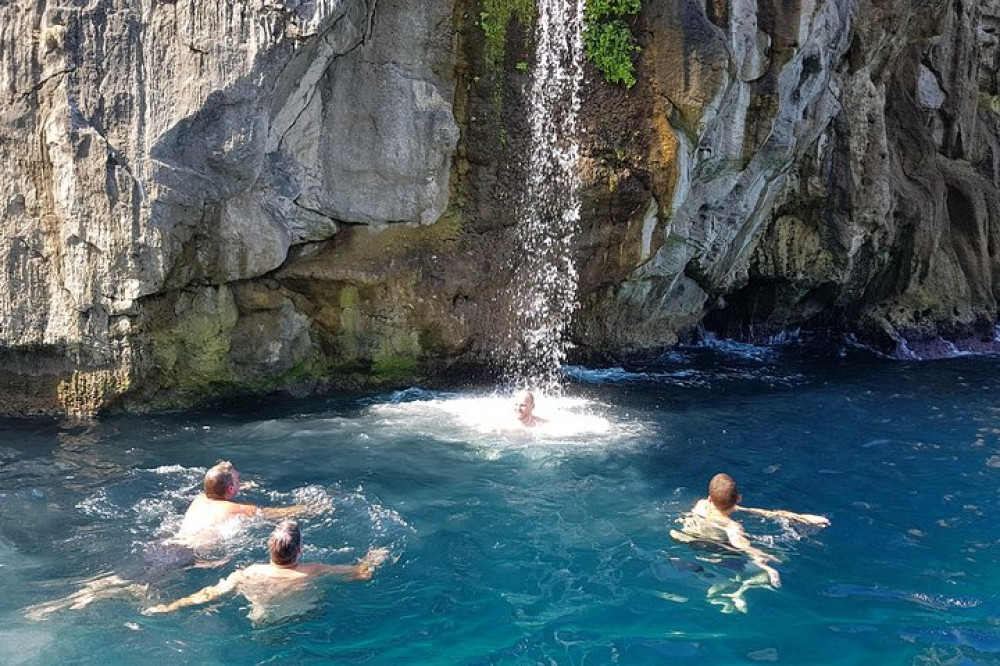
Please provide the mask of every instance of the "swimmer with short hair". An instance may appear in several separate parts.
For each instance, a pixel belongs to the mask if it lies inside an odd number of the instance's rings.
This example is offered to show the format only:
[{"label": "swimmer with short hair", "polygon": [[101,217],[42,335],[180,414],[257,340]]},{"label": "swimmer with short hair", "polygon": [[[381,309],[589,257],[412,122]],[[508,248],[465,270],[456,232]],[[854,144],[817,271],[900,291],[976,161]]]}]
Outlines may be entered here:
[{"label": "swimmer with short hair", "polygon": [[[188,596],[167,604],[153,606],[142,611],[147,615],[171,612],[185,607],[205,604],[233,592],[239,592],[251,602],[251,620],[274,619],[267,611],[269,606],[278,602],[286,604],[289,597],[309,590],[303,584],[321,576],[334,575],[348,581],[365,581],[371,579],[375,569],[385,561],[389,554],[387,549],[372,549],[355,565],[331,565],[319,563],[300,563],[302,539],[298,524],[293,520],[285,520],[278,524],[268,540],[270,560],[265,564],[254,564],[234,572],[215,585],[206,587]],[[297,611],[301,612],[313,606],[293,606]]]},{"label": "swimmer with short hair", "polygon": [[246,518],[261,517],[267,520],[279,520],[293,516],[311,515],[317,513],[317,508],[306,505],[296,505],[285,507],[261,507],[251,503],[235,502],[235,498],[246,484],[241,485],[239,472],[230,461],[219,461],[206,472],[202,493],[194,499],[185,514],[177,534],[172,541],[198,547],[213,544],[219,540],[220,530],[235,518]]},{"label": "swimmer with short hair", "polygon": [[769,518],[777,518],[823,528],[829,525],[829,520],[823,516],[808,514],[800,514],[782,510],[770,510],[739,506],[742,497],[733,478],[727,474],[719,473],[710,480],[708,497],[697,501],[689,514],[682,519],[683,525],[682,531],[671,530],[671,536],[676,540],[686,543],[708,542],[731,548],[748,556],[753,563],[767,574],[768,580],[773,587],[781,587],[780,573],[769,563],[778,561],[776,557],[761,550],[751,543],[742,525],[731,517],[732,513],[741,511]]},{"label": "swimmer with short hair", "polygon": [[97,601],[118,598],[142,598],[147,594],[151,584],[157,583],[183,569],[193,567],[205,568],[218,567],[227,562],[230,555],[217,559],[204,559],[198,555],[224,541],[227,526],[233,525],[233,519],[259,517],[270,520],[278,520],[293,515],[309,515],[318,513],[319,508],[305,505],[263,508],[253,504],[232,501],[243,487],[254,487],[250,484],[241,484],[238,470],[228,461],[218,461],[205,475],[202,494],[195,498],[187,510],[178,532],[175,536],[144,546],[141,562],[125,567],[125,572],[103,574],[86,580],[81,588],[63,598],[35,605],[26,609],[25,614],[29,619],[39,620],[54,612],[67,609],[80,610]]},{"label": "swimmer with short hair", "polygon": [[535,400],[532,392],[528,390],[520,390],[513,396],[515,413],[520,424],[524,427],[533,427],[546,423],[548,420],[534,415]]}]

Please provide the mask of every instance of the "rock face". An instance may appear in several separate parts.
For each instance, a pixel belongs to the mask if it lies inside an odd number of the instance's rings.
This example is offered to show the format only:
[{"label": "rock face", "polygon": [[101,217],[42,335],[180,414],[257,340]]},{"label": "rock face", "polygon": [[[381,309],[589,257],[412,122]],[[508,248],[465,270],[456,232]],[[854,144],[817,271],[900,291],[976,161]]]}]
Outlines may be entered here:
[{"label": "rock face", "polygon": [[241,383],[282,372],[318,357],[308,319],[287,296],[245,285],[280,268],[293,249],[331,238],[345,225],[427,224],[438,219],[448,203],[450,163],[459,136],[452,112],[451,41],[435,32],[450,21],[450,6],[426,12],[383,0],[376,17],[375,0],[210,3],[109,0],[76,7],[17,2],[0,4],[0,87],[6,100],[0,118],[1,200],[0,243],[6,269],[0,276],[0,347],[4,352],[3,373],[15,390],[0,400],[10,412],[89,411],[128,391],[150,400],[159,392],[197,395],[211,383]]},{"label": "rock face", "polygon": [[[510,279],[518,259],[512,231],[524,181],[525,95],[531,79],[531,17],[509,21],[502,64],[486,62],[481,1],[338,0],[207,3],[202,0],[102,0],[75,6],[0,0],[0,287],[0,413],[88,413],[118,402],[134,408],[182,404],[221,391],[405,378],[464,362],[489,365],[510,335]],[[946,340],[992,345],[1000,290],[1000,0],[958,3],[938,0],[665,0],[646,3],[631,27],[642,45],[634,89],[614,88],[588,68],[582,123],[583,218],[577,244],[581,303],[572,335],[581,353],[602,357],[662,350],[701,324],[728,336],[761,337],[804,326],[851,332],[891,353],[932,352]]]},{"label": "rock face", "polygon": [[655,348],[698,321],[727,335],[760,337],[811,324],[853,331],[890,353],[906,353],[905,340],[934,342],[943,337],[992,344],[997,311],[998,171],[995,57],[997,3],[830,1],[805,3],[747,2],[710,3],[709,11],[687,2],[659,3],[644,15],[651,42],[645,53],[649,107],[662,109],[663,126],[650,125],[646,166],[653,196],[663,209],[655,230],[661,246],[624,281],[592,293],[581,321],[582,333],[594,348]]}]

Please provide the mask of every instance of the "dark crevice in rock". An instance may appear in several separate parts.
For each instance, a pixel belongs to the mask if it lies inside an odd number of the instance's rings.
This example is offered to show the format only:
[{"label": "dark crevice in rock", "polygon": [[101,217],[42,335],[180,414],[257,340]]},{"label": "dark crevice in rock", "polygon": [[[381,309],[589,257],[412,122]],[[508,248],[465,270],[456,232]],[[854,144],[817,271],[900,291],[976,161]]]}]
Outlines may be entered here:
[{"label": "dark crevice in rock", "polygon": [[70,67],[53,73],[40,80],[28,90],[22,91],[16,91],[16,95],[22,98],[30,96],[39,92],[45,85],[51,81],[67,74],[75,72],[78,68],[74,67]]},{"label": "dark crevice in rock", "polygon": [[301,203],[297,197],[293,202],[295,206],[303,210],[340,224],[349,224],[330,215],[318,209],[309,207]]},{"label": "dark crevice in rock", "polygon": [[724,306],[708,310],[702,323],[703,327],[719,337],[750,342],[761,343],[794,329],[828,327],[844,330],[843,311],[837,304],[841,286],[833,283],[827,283],[808,288],[785,280],[765,279],[755,279],[735,292],[725,295]]}]

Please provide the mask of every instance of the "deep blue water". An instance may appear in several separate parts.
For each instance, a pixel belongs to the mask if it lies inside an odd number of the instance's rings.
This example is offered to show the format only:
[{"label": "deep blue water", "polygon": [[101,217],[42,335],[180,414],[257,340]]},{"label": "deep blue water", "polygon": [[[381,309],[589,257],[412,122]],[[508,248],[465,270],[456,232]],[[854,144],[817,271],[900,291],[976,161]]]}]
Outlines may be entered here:
[{"label": "deep blue water", "polygon": [[[111,418],[87,425],[25,420],[0,425],[0,664],[665,664],[1000,664],[1000,535],[995,522],[1000,496],[1000,359],[968,358],[916,364],[853,355],[834,359],[813,358],[797,350],[746,349],[734,352],[695,350],[673,354],[658,365],[630,371],[571,370],[566,399],[539,397],[537,413],[553,421],[538,434],[496,430],[509,409],[505,398],[475,391],[412,391],[307,401],[271,400],[178,415]],[[84,579],[105,572],[135,570],[143,546],[171,532],[210,464],[228,458],[261,487],[244,498],[271,506],[305,499],[326,504],[328,512],[302,521],[307,561],[350,562],[371,546],[389,546],[397,558],[367,583],[324,582],[320,606],[294,621],[254,627],[239,596],[156,618],[140,615],[142,605],[186,595],[244,564],[265,559],[268,525],[257,525],[228,544],[236,556],[222,570],[186,570],[155,583],[150,600],[115,599],[29,621],[25,608],[73,592]],[[726,612],[707,598],[708,589],[747,574],[734,562],[672,542],[668,533],[720,470],[739,480],[746,504],[828,515],[833,525],[817,532],[750,518],[743,521],[761,547],[781,556],[782,588],[748,590],[746,612]]]}]

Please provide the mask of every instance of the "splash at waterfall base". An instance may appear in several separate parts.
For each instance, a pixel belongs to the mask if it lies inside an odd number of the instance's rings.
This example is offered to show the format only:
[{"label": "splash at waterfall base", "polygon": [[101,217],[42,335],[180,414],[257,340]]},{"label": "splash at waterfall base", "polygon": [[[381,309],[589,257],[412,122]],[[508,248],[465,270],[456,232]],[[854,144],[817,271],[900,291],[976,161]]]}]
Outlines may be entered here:
[{"label": "splash at waterfall base", "polygon": [[[0,663],[101,665],[310,663],[447,664],[721,664],[771,662],[794,664],[994,664],[1000,649],[995,517],[999,509],[1000,437],[996,427],[996,396],[1000,390],[1000,359],[956,359],[935,363],[897,363],[852,353],[831,360],[747,347],[737,350],[689,350],[648,371],[574,369],[576,382],[566,398],[539,400],[538,411],[553,419],[547,429],[505,429],[498,416],[513,417],[507,397],[472,391],[413,390],[298,400],[244,400],[239,405],[177,414],[113,415],[89,424],[1,419],[0,543],[5,591],[0,597]],[[308,562],[349,562],[374,545],[389,547],[397,558],[366,585],[328,584],[311,612],[274,626],[253,627],[243,603],[227,601],[165,617],[144,617],[142,601],[109,600],[35,621],[23,616],[27,607],[53,599],[175,531],[211,464],[220,457],[237,460],[258,486],[245,499],[262,505],[319,504],[333,509],[301,520]],[[745,525],[758,547],[781,558],[782,588],[747,591],[745,613],[724,614],[712,591],[736,585],[737,563],[671,540],[670,535],[720,467],[734,472],[758,506],[784,506],[829,516],[832,526],[811,534],[746,515]],[[154,587],[148,603],[163,603],[219,581],[221,575],[266,557],[267,524],[242,529],[227,547],[234,556],[226,570],[196,569]]]}]

